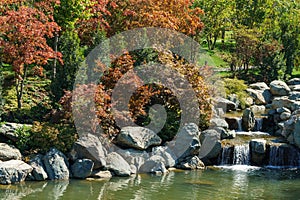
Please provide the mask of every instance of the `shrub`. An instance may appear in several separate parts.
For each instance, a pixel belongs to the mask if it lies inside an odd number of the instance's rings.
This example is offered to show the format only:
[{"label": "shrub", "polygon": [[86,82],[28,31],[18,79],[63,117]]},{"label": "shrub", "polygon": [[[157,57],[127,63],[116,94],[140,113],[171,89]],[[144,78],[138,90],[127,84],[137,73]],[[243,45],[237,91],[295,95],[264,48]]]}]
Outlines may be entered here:
[{"label": "shrub", "polygon": [[46,123],[34,122],[34,123],[31,129],[25,126],[17,129],[16,134],[18,135],[19,139],[16,145],[23,153],[45,153],[52,147],[54,147],[65,153],[69,151],[76,140],[77,136],[75,128],[71,125],[65,124],[56,124]]},{"label": "shrub", "polygon": [[241,80],[235,78],[233,79],[225,78],[224,80],[224,84],[226,95],[227,96],[232,94],[236,94],[240,103],[242,109],[243,109],[247,106],[246,105],[245,101],[247,97],[249,97],[247,93],[246,94],[247,85],[243,82],[245,81]]}]

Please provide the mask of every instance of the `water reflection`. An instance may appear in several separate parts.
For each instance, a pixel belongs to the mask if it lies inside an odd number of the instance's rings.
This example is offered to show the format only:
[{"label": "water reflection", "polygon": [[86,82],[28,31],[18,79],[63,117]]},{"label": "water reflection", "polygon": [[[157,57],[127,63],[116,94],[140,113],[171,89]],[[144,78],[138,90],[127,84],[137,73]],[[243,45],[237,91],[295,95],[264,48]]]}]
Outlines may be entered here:
[{"label": "water reflection", "polygon": [[87,200],[91,199],[120,200],[134,199],[132,200],[189,199],[272,199],[276,198],[297,199],[300,195],[299,187],[300,181],[299,173],[294,171],[275,172],[271,170],[255,170],[246,168],[238,167],[224,168],[216,170],[196,171],[172,172],[159,176],[144,174],[134,176],[126,178],[113,178],[109,180],[88,181],[84,180],[57,181],[39,182],[28,182],[21,184],[0,187],[0,199],[16,200],[25,199],[75,199],[82,199]]}]

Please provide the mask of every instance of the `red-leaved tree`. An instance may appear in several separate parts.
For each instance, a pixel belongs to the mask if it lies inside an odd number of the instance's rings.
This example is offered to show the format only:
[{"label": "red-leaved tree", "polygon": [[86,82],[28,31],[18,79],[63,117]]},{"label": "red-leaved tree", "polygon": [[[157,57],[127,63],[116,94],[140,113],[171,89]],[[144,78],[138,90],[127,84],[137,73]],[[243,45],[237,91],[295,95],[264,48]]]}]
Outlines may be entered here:
[{"label": "red-leaved tree", "polygon": [[[5,11],[1,12],[0,21],[0,51],[3,62],[7,63],[12,65],[16,76],[16,89],[18,104],[18,108],[22,108],[22,99],[24,84],[27,74],[28,68],[37,66],[41,67],[47,63],[49,59],[58,58],[62,62],[61,53],[54,51],[47,43],[47,38],[53,37],[55,32],[59,32],[60,28],[53,20],[53,19],[49,13],[45,14],[40,10],[36,8],[27,6],[21,6],[16,9],[12,7],[12,9],[8,6]],[[3,5],[2,1],[1,5]]]}]

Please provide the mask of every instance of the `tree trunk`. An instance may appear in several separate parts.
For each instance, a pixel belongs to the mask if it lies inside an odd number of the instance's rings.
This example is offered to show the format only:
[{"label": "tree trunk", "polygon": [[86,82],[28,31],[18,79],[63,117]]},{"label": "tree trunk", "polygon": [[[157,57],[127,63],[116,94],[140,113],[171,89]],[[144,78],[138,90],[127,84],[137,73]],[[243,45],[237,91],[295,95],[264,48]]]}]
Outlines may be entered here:
[{"label": "tree trunk", "polygon": [[[57,62],[57,60],[56,55],[54,61],[53,65],[53,69],[52,80],[54,80],[56,76]],[[54,48],[55,54],[57,54],[58,48],[58,35],[56,32],[54,42]]]},{"label": "tree trunk", "polygon": [[18,77],[16,85],[17,101],[18,105],[18,109],[21,109],[22,105],[22,99],[24,86],[24,82],[26,78],[27,72],[27,66],[24,66],[24,74],[22,78],[20,78]]}]

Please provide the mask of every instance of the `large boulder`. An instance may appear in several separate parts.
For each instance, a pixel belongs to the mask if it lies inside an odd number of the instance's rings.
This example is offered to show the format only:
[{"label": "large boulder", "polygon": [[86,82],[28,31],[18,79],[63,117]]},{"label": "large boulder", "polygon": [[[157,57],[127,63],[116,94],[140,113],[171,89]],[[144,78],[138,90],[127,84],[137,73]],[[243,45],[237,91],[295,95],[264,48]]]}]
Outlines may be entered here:
[{"label": "large boulder", "polygon": [[187,157],[191,156],[198,155],[200,148],[201,145],[199,140],[200,132],[197,125],[193,123],[189,123],[184,126],[175,137],[175,139],[168,143],[167,146],[174,154],[177,158],[177,162],[179,162]]},{"label": "large boulder", "polygon": [[279,80],[275,80],[270,83],[270,90],[272,94],[272,95],[279,96],[287,96],[291,90],[285,82]]},{"label": "large boulder", "polygon": [[291,100],[295,100],[299,101],[300,99],[300,92],[298,91],[294,91],[290,92],[288,99],[289,98]]},{"label": "large boulder", "polygon": [[292,90],[290,91],[299,92],[300,90],[300,85],[291,85],[288,87]]},{"label": "large boulder", "polygon": [[255,165],[262,166],[260,165],[267,164],[263,162],[266,160],[266,149],[267,151],[266,144],[266,140],[262,139],[252,139],[250,142],[251,160],[251,162]]},{"label": "large boulder", "polygon": [[43,162],[45,166],[46,171],[48,175],[49,179],[54,180],[65,180],[69,179],[69,171],[68,167],[69,165],[68,161],[66,157],[63,153],[58,150],[54,148],[51,148],[46,154],[43,158]]},{"label": "large boulder", "polygon": [[265,113],[266,109],[267,108],[263,105],[254,105],[250,107],[251,111],[256,114],[259,113]]},{"label": "large boulder", "polygon": [[255,125],[255,119],[254,114],[251,110],[251,109],[248,108],[244,110],[242,118],[242,127],[244,131],[250,131],[254,129]]},{"label": "large boulder", "polygon": [[202,143],[198,157],[203,161],[206,161],[207,164],[210,164],[214,162],[214,160],[216,160],[219,155],[221,151],[222,147],[221,148],[220,134],[207,134],[204,139]]},{"label": "large boulder", "polygon": [[88,159],[77,159],[73,165],[71,167],[72,177],[82,179],[84,179],[88,177],[92,174],[94,164],[92,160]]},{"label": "large boulder", "polygon": [[131,172],[131,168],[129,164],[126,162],[122,156],[115,152],[112,152],[108,154],[107,157],[106,162],[107,160],[107,164],[106,168],[113,172],[116,176],[130,176]]},{"label": "large boulder", "polygon": [[143,127],[123,127],[117,137],[117,144],[120,146],[138,149],[140,150],[144,150],[150,147],[151,146],[156,146],[160,145],[162,141],[160,137],[155,133],[151,130]]},{"label": "large boulder", "polygon": [[218,97],[219,98],[215,98],[215,108],[221,108],[225,111],[236,110],[237,108],[237,104],[236,104],[233,102],[224,98]]},{"label": "large boulder", "polygon": [[32,171],[32,167],[24,162],[20,160],[8,160],[10,161],[1,162],[0,165],[0,184],[9,184],[21,182],[25,180],[28,174]]},{"label": "large boulder", "polygon": [[106,165],[105,156],[106,158],[106,150],[103,146],[100,140],[97,136],[91,134],[87,134],[87,135],[80,137],[78,141],[76,141],[73,147],[74,159],[74,160],[79,159],[89,159],[93,161],[94,163],[94,169],[97,169],[102,167]]},{"label": "large boulder", "polygon": [[12,145],[9,145],[5,143],[0,143],[0,159],[1,161],[16,160],[21,160],[22,156],[19,150]]},{"label": "large boulder", "polygon": [[47,172],[46,174],[45,168],[43,162],[43,156],[40,154],[37,155],[29,161],[29,164],[33,169],[31,173],[34,179],[34,180],[41,181],[46,180],[48,177]]},{"label": "large boulder", "polygon": [[164,160],[161,156],[155,155],[153,155],[142,165],[138,171],[141,173],[164,173],[168,172],[164,164]]}]

